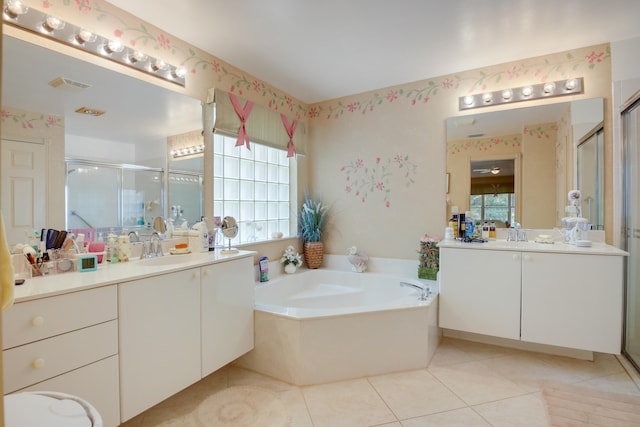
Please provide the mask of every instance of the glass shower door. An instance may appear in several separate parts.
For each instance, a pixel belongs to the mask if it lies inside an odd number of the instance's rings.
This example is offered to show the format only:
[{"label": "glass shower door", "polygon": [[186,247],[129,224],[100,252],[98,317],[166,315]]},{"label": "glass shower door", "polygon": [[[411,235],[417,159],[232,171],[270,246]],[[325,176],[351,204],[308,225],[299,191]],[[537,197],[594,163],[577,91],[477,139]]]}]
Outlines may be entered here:
[{"label": "glass shower door", "polygon": [[638,173],[640,162],[640,97],[623,112],[623,126],[625,149],[625,207],[626,249],[630,254],[627,260],[626,293],[625,327],[624,346],[623,353],[633,363],[637,369],[640,369],[640,174]]}]

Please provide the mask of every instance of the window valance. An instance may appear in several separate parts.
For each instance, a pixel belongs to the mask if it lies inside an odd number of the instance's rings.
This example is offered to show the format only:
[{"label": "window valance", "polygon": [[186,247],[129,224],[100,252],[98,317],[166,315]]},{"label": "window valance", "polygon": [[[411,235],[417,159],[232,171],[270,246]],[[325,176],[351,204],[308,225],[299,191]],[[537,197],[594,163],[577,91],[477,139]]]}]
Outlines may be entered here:
[{"label": "window valance", "polygon": [[[296,154],[306,154],[306,139],[307,139],[305,123],[300,122],[291,117],[282,118],[279,112],[257,104],[250,105],[247,100],[236,95],[235,101],[244,111],[249,110],[244,127],[250,140],[254,142],[286,150],[291,153],[290,141],[294,142]],[[213,131],[231,136],[239,136],[242,128],[242,122],[228,93],[219,89],[209,89],[207,97],[207,103],[214,103],[214,126]],[[288,132],[292,133],[291,138]]]}]

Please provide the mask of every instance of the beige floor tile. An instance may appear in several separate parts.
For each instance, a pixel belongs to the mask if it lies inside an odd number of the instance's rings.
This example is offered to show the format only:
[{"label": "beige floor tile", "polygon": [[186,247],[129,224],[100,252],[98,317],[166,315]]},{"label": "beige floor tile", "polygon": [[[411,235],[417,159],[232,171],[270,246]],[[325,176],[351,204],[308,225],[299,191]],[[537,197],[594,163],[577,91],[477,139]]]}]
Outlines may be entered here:
[{"label": "beige floor tile", "polygon": [[426,370],[416,370],[407,372],[371,377],[369,381],[377,391],[385,402],[399,419],[411,418],[463,407],[467,405]]},{"label": "beige floor tile", "polygon": [[632,395],[640,395],[640,390],[635,383],[626,372],[600,377],[575,384],[582,386],[590,387],[605,391],[621,393]]},{"label": "beige floor tile", "polygon": [[371,385],[366,379],[354,380],[328,384],[304,387],[302,391],[315,427],[338,427],[342,426],[349,427],[365,427],[398,421]]},{"label": "beige floor tile", "polygon": [[444,338],[438,347],[429,365],[430,366],[445,366],[459,363],[468,362],[476,360],[473,355],[464,351],[458,346],[455,345],[454,340],[448,338]]},{"label": "beige floor tile", "polygon": [[313,427],[313,425],[301,389],[295,389],[286,391],[278,392],[278,396],[279,398],[287,409],[291,418],[291,427]]},{"label": "beige floor tile", "polygon": [[194,414],[193,408],[190,408],[178,406],[157,406],[147,411],[140,427],[199,427]]},{"label": "beige floor tile", "polygon": [[373,426],[369,426],[372,427],[402,427],[401,423],[399,422],[392,422],[394,423],[389,423],[381,424]]},{"label": "beige floor tile", "polygon": [[495,427],[543,427],[549,425],[543,397],[538,393],[521,396],[497,401],[480,405],[473,406],[473,409]]},{"label": "beige floor tile", "polygon": [[607,354],[594,353],[594,361],[579,360],[567,357],[540,354],[536,354],[536,356],[551,366],[555,368],[566,377],[573,377],[577,379],[574,382],[587,380],[603,376],[624,372],[624,369],[615,356]]},{"label": "beige floor tile", "polygon": [[522,350],[476,342],[456,339],[447,338],[452,340],[452,345],[470,355],[475,360],[482,360],[510,355],[523,353]]},{"label": "beige floor tile", "polygon": [[428,371],[432,374],[459,397],[469,405],[473,405],[522,395],[527,393],[526,389],[520,387],[513,382],[500,375],[481,362],[469,362],[450,366],[428,368]]},{"label": "beige floor tile", "polygon": [[467,407],[455,410],[401,421],[403,427],[490,427],[490,424],[486,422],[483,418],[471,409]]},{"label": "beige floor tile", "polygon": [[482,363],[487,366],[493,371],[508,379],[529,392],[541,391],[540,381],[550,380],[571,383],[578,381],[581,378],[570,371],[568,373],[563,369],[545,362],[534,354],[528,353],[519,354],[485,360]]},{"label": "beige floor tile", "polygon": [[228,375],[228,386],[247,385],[252,385],[264,388],[274,392],[286,391],[295,389],[298,387],[287,383],[240,367],[230,366],[227,371]]}]

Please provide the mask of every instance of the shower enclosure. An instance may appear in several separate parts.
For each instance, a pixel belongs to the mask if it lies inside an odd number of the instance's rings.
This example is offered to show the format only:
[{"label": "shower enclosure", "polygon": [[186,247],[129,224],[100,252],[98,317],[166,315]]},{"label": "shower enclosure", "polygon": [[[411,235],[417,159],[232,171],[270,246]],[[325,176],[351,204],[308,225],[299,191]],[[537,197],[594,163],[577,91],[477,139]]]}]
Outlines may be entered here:
[{"label": "shower enclosure", "polygon": [[625,150],[624,183],[625,204],[624,223],[625,249],[630,253],[627,260],[626,289],[625,331],[623,349],[623,353],[636,368],[640,370],[640,175],[638,166],[640,162],[640,92],[628,102],[622,114]]}]

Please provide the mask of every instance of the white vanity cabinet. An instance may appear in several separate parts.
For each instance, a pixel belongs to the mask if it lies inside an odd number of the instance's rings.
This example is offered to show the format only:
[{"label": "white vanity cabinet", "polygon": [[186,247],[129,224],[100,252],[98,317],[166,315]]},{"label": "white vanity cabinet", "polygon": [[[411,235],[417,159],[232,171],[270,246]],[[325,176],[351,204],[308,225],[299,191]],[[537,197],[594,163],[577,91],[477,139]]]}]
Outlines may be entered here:
[{"label": "white vanity cabinet", "polygon": [[201,379],[200,364],[200,267],[185,270],[119,284],[119,312],[121,399],[121,417],[123,422],[151,407]]},{"label": "white vanity cabinet", "polygon": [[253,269],[253,259],[248,257],[207,266],[201,268],[201,312],[202,366],[202,377],[206,376],[251,350],[254,344],[254,284]]},{"label": "white vanity cabinet", "polygon": [[621,350],[623,299],[623,257],[616,256],[534,253],[524,253],[522,259],[522,309],[521,340],[531,342],[608,353],[619,354]]},{"label": "white vanity cabinet", "polygon": [[521,293],[520,278],[521,272],[519,254],[505,251],[474,250],[448,248],[440,249],[440,266],[439,327],[505,338],[520,339],[520,305]]},{"label": "white vanity cabinet", "polygon": [[440,268],[439,325],[443,328],[535,343],[582,350],[619,354],[621,350],[623,295],[623,257],[625,252],[603,244],[598,248],[575,248],[551,244],[549,249],[532,242],[515,243],[513,248],[501,247],[497,244],[466,244],[457,242],[440,245]]},{"label": "white vanity cabinet", "polygon": [[72,394],[90,402],[100,412],[105,427],[113,427],[120,424],[118,360],[117,289],[115,284],[66,294],[18,302],[3,314],[3,343],[4,393],[28,391],[54,391]]}]

